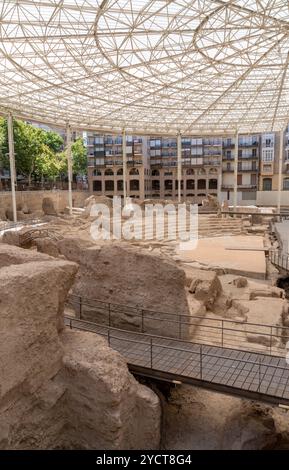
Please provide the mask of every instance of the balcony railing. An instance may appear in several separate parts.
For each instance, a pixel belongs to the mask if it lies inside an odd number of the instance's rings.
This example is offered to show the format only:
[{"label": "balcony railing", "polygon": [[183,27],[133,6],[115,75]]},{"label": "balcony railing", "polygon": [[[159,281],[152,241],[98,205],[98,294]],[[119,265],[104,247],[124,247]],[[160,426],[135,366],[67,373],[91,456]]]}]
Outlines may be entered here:
[{"label": "balcony railing", "polygon": [[[257,188],[257,184],[238,184],[237,187],[243,189],[255,189]],[[228,185],[222,184],[222,188],[227,189],[233,189],[234,187],[233,183]]]}]

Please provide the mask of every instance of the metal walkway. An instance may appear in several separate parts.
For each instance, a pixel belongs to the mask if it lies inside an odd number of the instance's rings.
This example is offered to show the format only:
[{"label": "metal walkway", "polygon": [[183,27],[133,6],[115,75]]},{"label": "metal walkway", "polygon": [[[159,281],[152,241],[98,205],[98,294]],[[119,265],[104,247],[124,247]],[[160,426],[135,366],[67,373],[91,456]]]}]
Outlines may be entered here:
[{"label": "metal walkway", "polygon": [[260,353],[194,343],[189,341],[141,333],[132,332],[97,324],[65,315],[65,324],[71,328],[93,332],[106,337],[109,345],[124,356],[128,363],[129,368],[133,373],[144,376],[156,378],[160,380],[178,382],[199,386],[221,392],[272,403],[289,405],[289,366],[285,359],[286,350],[284,348],[284,357],[274,356]]}]

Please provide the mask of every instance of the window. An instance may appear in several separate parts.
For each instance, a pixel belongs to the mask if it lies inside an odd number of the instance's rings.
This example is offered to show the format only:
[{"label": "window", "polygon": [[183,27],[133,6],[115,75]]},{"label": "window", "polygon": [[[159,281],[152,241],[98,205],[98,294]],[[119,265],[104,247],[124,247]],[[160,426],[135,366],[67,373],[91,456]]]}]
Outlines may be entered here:
[{"label": "window", "polygon": [[93,191],[102,191],[102,182],[100,181],[93,181]]},{"label": "window", "polygon": [[172,180],[165,180],[164,182],[165,186],[165,190],[172,190],[173,183]]},{"label": "window", "polygon": [[[177,191],[178,189],[178,180],[175,181],[175,187]],[[181,190],[183,190],[183,180],[181,180]]]},{"label": "window", "polygon": [[113,170],[109,169],[105,170],[105,176],[113,176],[114,172],[113,174]]},{"label": "window", "polygon": [[119,191],[123,191],[123,180],[119,180],[118,182],[117,180],[117,190]]},{"label": "window", "polygon": [[210,179],[209,182],[209,189],[217,189],[218,185],[217,179]]},{"label": "window", "polygon": [[123,169],[121,168],[117,170],[117,175],[119,176],[123,175]]},{"label": "window", "polygon": [[273,171],[272,166],[273,165],[268,164],[264,164],[263,167],[263,172],[268,172],[268,173]]},{"label": "window", "polygon": [[285,178],[283,181],[283,190],[289,190],[289,178]]},{"label": "window", "polygon": [[157,170],[152,170],[152,176],[159,176],[159,171]]},{"label": "window", "polygon": [[93,171],[93,176],[101,176],[101,174],[102,174],[100,170],[96,169]]},{"label": "window", "polygon": [[272,179],[270,178],[264,178],[263,181],[263,191],[271,191],[272,189]]},{"label": "window", "polygon": [[197,184],[197,188],[200,189],[206,189],[206,181],[205,179],[202,179],[198,180]]},{"label": "window", "polygon": [[114,191],[114,181],[112,180],[109,180],[105,181],[105,191]]},{"label": "window", "polygon": [[237,185],[242,185],[242,175],[237,175]]},{"label": "window", "polygon": [[186,189],[189,190],[194,190],[195,188],[195,184],[194,180],[190,179],[186,181]]},{"label": "window", "polygon": [[272,162],[273,160],[273,149],[263,149],[262,152],[262,161],[267,162]]},{"label": "window", "polygon": [[133,191],[139,191],[139,180],[131,180],[130,183],[130,190]]},{"label": "window", "polygon": [[160,181],[158,180],[152,180],[152,190],[154,190],[159,191],[160,189]]}]

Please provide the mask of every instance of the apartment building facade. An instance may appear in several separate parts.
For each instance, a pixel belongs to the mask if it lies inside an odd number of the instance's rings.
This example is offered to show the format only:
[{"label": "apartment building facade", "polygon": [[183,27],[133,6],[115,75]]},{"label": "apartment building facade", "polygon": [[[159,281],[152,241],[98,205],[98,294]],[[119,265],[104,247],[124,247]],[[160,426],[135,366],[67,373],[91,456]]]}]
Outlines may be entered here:
[{"label": "apartment building facade", "polygon": [[[181,197],[199,203],[209,194],[217,196],[221,189],[222,138],[181,137],[181,144],[182,177],[181,182]],[[176,198],[178,194],[177,144],[177,138],[155,137],[151,137],[149,141],[149,156],[151,175],[151,197],[165,199]]]},{"label": "apartment building facade", "polygon": [[106,135],[102,135],[94,133],[86,133],[85,138],[88,151],[88,178],[89,190],[103,196],[105,195],[111,197],[115,195],[123,196],[124,188],[124,180],[126,181],[126,196],[139,198],[143,199],[149,197],[149,165],[147,157],[147,138],[135,136],[125,136],[126,142],[126,165],[127,169],[125,178],[124,179],[123,159],[123,136]]},{"label": "apartment building facade", "polygon": [[[238,203],[243,203],[246,201],[252,202],[256,201],[256,194],[258,187],[259,168],[260,158],[260,135],[238,135],[238,170],[237,174],[238,194]],[[234,173],[236,150],[236,138],[226,137],[223,141],[222,174],[223,172],[222,189],[222,200],[228,200],[230,204],[233,200],[234,181],[235,177]]]},{"label": "apartment building facade", "polygon": [[[127,166],[126,179],[123,175],[123,153],[122,136],[102,135],[95,133],[88,133],[86,137],[88,152],[88,178],[90,191],[100,195],[105,195],[111,197],[115,195],[123,196],[125,178],[127,196],[143,199],[145,198],[176,199],[178,195],[178,178],[177,137],[153,136],[149,137],[139,136],[126,136],[126,152]],[[210,194],[216,196],[221,201],[227,200],[229,204],[233,203],[234,183],[235,176],[234,169],[235,165],[236,137],[201,137],[181,136],[181,197],[198,204]],[[289,190],[289,125],[281,142],[276,133],[270,133],[238,136],[238,170],[237,174],[238,192],[238,204],[247,205],[256,203],[257,191],[273,191],[278,189],[279,151],[281,144],[283,150],[282,185],[283,190]]]}]

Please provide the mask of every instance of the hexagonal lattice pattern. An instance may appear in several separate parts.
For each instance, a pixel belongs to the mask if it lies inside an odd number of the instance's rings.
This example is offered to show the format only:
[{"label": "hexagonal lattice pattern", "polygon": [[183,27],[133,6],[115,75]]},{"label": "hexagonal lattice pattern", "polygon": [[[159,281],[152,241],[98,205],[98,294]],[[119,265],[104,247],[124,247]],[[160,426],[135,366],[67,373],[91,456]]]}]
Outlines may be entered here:
[{"label": "hexagonal lattice pattern", "polygon": [[125,127],[128,132],[145,133],[189,134],[239,132],[278,130],[285,126],[288,120],[289,90],[288,55],[289,37],[289,9],[287,0],[102,0],[2,0],[0,4],[0,111],[11,110],[15,115],[60,125],[69,122],[74,127],[119,131]]}]

